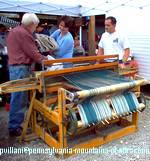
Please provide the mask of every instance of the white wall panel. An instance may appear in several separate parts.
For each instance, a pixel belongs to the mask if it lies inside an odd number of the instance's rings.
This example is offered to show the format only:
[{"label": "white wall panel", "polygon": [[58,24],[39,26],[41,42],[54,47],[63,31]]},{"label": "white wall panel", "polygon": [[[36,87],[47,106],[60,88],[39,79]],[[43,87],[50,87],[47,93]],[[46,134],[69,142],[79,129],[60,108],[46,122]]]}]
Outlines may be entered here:
[{"label": "white wall panel", "polygon": [[129,39],[130,41],[132,54],[136,57],[135,58],[137,61],[139,65],[139,75],[150,81],[150,33],[149,33],[146,35],[142,34],[142,35],[137,33],[137,35],[129,35]]}]

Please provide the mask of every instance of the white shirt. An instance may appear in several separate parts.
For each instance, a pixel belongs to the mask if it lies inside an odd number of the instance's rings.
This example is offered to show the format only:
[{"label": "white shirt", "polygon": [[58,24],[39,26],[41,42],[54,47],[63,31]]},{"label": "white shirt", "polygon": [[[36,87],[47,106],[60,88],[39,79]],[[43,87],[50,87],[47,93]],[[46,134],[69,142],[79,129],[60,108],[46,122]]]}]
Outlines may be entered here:
[{"label": "white shirt", "polygon": [[119,60],[122,60],[124,53],[124,49],[129,48],[129,43],[128,38],[124,35],[120,33],[116,32],[112,33],[104,32],[106,33],[103,33],[100,41],[98,45],[100,47],[104,49],[104,55],[108,55],[117,54],[119,55]]}]

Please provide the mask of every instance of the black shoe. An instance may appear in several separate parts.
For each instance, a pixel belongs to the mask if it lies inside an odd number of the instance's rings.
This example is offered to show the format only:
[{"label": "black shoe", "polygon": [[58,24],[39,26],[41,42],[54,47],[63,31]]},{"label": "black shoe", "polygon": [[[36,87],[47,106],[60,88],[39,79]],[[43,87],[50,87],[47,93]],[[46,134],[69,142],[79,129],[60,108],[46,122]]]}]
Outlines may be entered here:
[{"label": "black shoe", "polygon": [[9,132],[9,136],[12,137],[16,136],[20,136],[22,132],[22,128],[20,127],[21,128],[14,129],[10,129]]}]

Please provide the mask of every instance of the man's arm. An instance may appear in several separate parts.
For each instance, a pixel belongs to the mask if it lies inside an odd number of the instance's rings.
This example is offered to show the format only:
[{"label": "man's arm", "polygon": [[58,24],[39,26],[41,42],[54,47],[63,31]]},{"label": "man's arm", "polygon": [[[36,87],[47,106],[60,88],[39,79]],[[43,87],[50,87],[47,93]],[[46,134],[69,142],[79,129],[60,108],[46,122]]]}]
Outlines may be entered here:
[{"label": "man's arm", "polygon": [[[104,55],[104,49],[100,47],[98,49],[97,56],[101,56]],[[95,63],[100,63],[104,61],[100,60]]]},{"label": "man's arm", "polygon": [[34,40],[32,36],[26,36],[25,34],[24,39],[22,37],[22,42],[24,41],[25,42],[26,40],[26,43],[22,43],[21,45],[22,45],[22,49],[26,55],[36,62],[38,63],[42,63],[43,59],[44,60],[48,58],[44,56],[40,53],[39,52],[37,48]]},{"label": "man's arm", "polygon": [[127,62],[130,55],[130,48],[126,48],[125,50],[124,48],[124,55],[122,61],[121,65],[120,63],[119,66],[119,67],[123,69],[123,68],[127,68],[126,67],[125,63]]},{"label": "man's arm", "polygon": [[99,46],[97,55],[99,56],[104,55],[104,49],[100,47]]},{"label": "man's arm", "polygon": [[127,62],[130,55],[130,48],[126,48],[124,51],[124,55],[122,61],[122,62],[126,63],[124,62]]}]

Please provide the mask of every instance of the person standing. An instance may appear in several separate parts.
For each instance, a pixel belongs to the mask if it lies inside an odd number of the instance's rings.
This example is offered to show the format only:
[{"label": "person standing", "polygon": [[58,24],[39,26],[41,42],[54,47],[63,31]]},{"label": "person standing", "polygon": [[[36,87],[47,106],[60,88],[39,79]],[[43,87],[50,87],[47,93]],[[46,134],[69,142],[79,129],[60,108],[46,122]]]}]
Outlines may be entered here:
[{"label": "person standing", "polygon": [[[33,62],[37,62],[41,64],[42,60],[47,59],[46,57],[40,54],[36,46],[35,41],[33,37],[33,33],[35,30],[39,22],[38,18],[35,14],[31,13],[25,13],[22,18],[21,25],[18,26],[10,30],[6,42],[7,44],[8,54],[9,72],[10,80],[13,80],[22,79],[30,76],[31,72],[31,66]],[[11,94],[10,106],[9,121],[9,135],[12,136],[17,136],[21,135],[22,130],[21,125],[24,119],[24,114],[28,106],[28,95],[27,91],[23,92],[15,92]]]},{"label": "person standing", "polygon": [[[73,18],[69,16],[64,16],[62,17],[61,17],[59,25],[59,29],[57,30],[52,34],[51,33],[51,37],[53,37],[58,44],[59,47],[58,50],[53,53],[55,58],[57,59],[66,58],[72,58],[73,56],[74,42],[73,37],[69,31],[69,30],[73,23]],[[73,65],[70,63],[64,63],[63,66],[65,68],[70,67]]]},{"label": "person standing", "polygon": [[116,24],[117,22],[115,17],[110,16],[105,19],[105,28],[106,32],[102,34],[101,40],[100,40],[98,45],[99,47],[97,55],[107,55],[118,54],[119,56],[119,62],[121,63],[121,67],[125,66],[123,64],[127,62],[130,54],[130,47],[128,39],[125,35],[116,31]]},{"label": "person standing", "polygon": [[45,35],[50,36],[50,33],[47,27],[49,25],[46,23],[39,23],[36,29],[36,33],[40,34],[44,34]]},{"label": "person standing", "polygon": [[80,41],[78,36],[75,36],[74,39],[74,50],[73,57],[81,56],[85,56],[85,52],[84,48],[80,45]]}]

